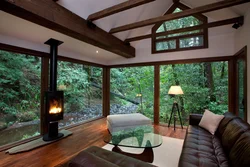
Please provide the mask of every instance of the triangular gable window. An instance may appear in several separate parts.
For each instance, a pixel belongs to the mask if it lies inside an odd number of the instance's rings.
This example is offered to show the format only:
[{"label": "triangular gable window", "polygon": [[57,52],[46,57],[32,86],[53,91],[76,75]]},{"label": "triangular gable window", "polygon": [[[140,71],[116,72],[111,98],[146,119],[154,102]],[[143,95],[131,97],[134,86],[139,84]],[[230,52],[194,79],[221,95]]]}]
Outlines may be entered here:
[{"label": "triangular gable window", "polygon": [[[191,16],[186,17],[168,21],[161,23],[155,25],[152,29],[152,53],[159,53],[173,51],[177,51],[194,49],[207,48],[208,46],[208,32],[207,28],[203,29],[197,29],[189,31],[179,31],[180,29],[196,26],[207,23],[207,18],[200,14],[199,15]],[[176,3],[165,13],[167,14],[179,12],[190,8],[180,3]]]}]

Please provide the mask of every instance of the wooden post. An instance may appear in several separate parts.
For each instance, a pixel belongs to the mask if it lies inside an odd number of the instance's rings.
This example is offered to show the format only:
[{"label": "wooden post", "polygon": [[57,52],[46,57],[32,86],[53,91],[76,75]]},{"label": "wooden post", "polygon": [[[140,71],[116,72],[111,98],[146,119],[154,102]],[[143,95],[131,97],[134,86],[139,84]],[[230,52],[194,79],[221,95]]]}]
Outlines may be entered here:
[{"label": "wooden post", "polygon": [[160,65],[155,65],[154,68],[154,122],[155,124],[159,124],[159,119],[160,103]]},{"label": "wooden post", "polygon": [[103,89],[102,87],[103,93],[103,116],[106,117],[110,114],[110,68],[108,67],[104,67],[103,70]]},{"label": "wooden post", "polygon": [[44,101],[45,91],[48,91],[48,87],[49,67],[49,57],[42,57],[41,60],[41,89],[40,106],[40,123],[41,135],[43,135],[47,133],[48,131],[48,125],[45,120],[46,113],[45,109],[45,105]]}]

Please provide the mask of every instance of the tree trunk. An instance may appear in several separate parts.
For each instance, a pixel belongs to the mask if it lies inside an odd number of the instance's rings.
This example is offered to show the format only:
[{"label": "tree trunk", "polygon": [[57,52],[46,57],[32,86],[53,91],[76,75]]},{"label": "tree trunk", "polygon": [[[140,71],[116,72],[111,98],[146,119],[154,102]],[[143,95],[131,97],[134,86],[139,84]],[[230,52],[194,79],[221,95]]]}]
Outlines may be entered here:
[{"label": "tree trunk", "polygon": [[[175,85],[180,85],[180,83],[178,79],[177,73],[175,71],[175,64],[172,64],[173,74],[175,82]],[[182,96],[178,96],[180,102],[181,108],[180,107],[180,112],[183,112],[184,110],[184,100]]]},{"label": "tree trunk", "polygon": [[225,61],[223,61],[222,64],[221,77],[221,79],[223,79],[225,74]]},{"label": "tree trunk", "polygon": [[205,62],[204,65],[204,72],[206,79],[205,85],[208,89],[209,87],[210,101],[216,101],[216,98],[214,94],[214,84],[213,75],[211,62]]},{"label": "tree trunk", "polygon": [[140,82],[138,82],[139,84],[138,85],[140,97],[141,111],[142,114],[143,112],[143,107],[142,100],[143,102],[142,95],[141,86]]}]

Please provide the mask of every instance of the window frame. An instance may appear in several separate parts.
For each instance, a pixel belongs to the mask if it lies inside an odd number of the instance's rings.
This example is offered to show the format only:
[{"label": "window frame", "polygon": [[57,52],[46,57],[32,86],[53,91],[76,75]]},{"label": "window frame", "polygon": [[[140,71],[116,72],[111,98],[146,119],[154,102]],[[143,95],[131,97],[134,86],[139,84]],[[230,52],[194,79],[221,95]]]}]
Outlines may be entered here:
[{"label": "window frame", "polygon": [[[202,32],[189,34],[172,37],[165,38],[159,39],[155,39],[157,38],[156,33],[157,29],[166,21],[159,23],[155,24],[151,30],[152,32],[151,44],[152,44],[151,50],[152,54],[162,53],[179,51],[192,50],[199,49],[203,49],[208,48],[208,28],[206,28],[200,29],[204,31]],[[203,36],[203,44],[202,46],[198,46],[182,48],[180,46],[180,40],[189,37],[196,37],[198,36]],[[174,49],[163,50],[157,51],[156,48],[156,43],[159,42],[169,41],[171,40],[176,40],[176,48]],[[171,14],[175,11],[176,8],[183,10],[191,9],[189,7],[181,3],[174,3],[167,11],[164,15]],[[198,19],[204,23],[202,24],[207,24],[208,22],[208,21],[207,17],[201,14],[197,14],[193,15],[190,15]],[[171,21],[170,19],[169,21]]]},{"label": "window frame", "polygon": [[[47,133],[48,127],[48,126],[44,119],[45,114],[44,95],[46,90],[47,92],[49,84],[48,82],[49,80],[49,62],[50,54],[45,52],[29,49],[17,46],[6,44],[0,42],[0,50],[11,52],[19,54],[25,54],[36,57],[40,57],[41,59],[41,83],[40,110],[40,135],[35,136],[30,138],[18,141],[4,145],[0,146],[0,151],[6,150],[12,147],[13,147],[32,141],[41,137],[45,134]],[[107,84],[106,78],[107,74],[106,69],[111,69],[104,65],[76,59],[58,55],[58,59],[59,61],[63,61],[81,64],[96,67],[102,68],[103,73],[102,74],[102,87],[105,87]],[[102,97],[103,95],[102,103],[103,107],[102,108],[102,116],[91,119],[68,126],[63,129],[68,129],[94,121],[104,117],[107,115],[107,106],[104,106],[105,102],[108,100],[105,91],[102,91]]]}]

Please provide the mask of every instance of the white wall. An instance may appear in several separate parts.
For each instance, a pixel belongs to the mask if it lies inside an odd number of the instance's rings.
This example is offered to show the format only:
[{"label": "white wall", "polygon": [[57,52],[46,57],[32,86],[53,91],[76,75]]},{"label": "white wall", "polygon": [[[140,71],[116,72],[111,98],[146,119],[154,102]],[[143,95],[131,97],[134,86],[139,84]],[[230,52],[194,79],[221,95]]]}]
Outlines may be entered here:
[{"label": "white wall", "polygon": [[236,52],[243,48],[245,46],[247,46],[248,51],[247,52],[247,71],[248,76],[247,81],[247,94],[248,98],[247,102],[248,106],[247,110],[248,112],[248,121],[250,124],[250,66],[249,68],[250,62],[250,9],[245,15],[244,23],[243,27],[240,28],[235,35],[235,48]]},{"label": "white wall", "polygon": [[214,34],[209,36],[209,48],[205,49],[201,49],[188,51],[173,52],[156,54],[151,54],[151,39],[146,39],[141,41],[134,45],[136,49],[136,56],[135,58],[125,59],[124,58],[120,57],[112,61],[110,61],[110,65],[119,64],[135,63],[144,62],[164,61],[173,60],[187,59],[200,58],[216,57],[233,55],[235,53],[234,46],[234,30],[232,33],[232,31],[228,33],[222,34],[214,33],[210,31],[210,33],[208,34]]},{"label": "white wall", "polygon": [[[0,43],[19,47],[24,48],[30,49],[32,50],[39,51],[47,53],[50,53],[49,46],[44,44],[40,42],[36,42],[22,39],[10,36],[4,34],[0,34]],[[102,61],[93,57],[85,56],[83,54],[59,47],[61,48],[58,50],[58,54],[62,56],[68,57],[80,60],[102,64],[105,64],[106,62],[107,61]]]}]

